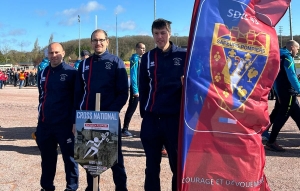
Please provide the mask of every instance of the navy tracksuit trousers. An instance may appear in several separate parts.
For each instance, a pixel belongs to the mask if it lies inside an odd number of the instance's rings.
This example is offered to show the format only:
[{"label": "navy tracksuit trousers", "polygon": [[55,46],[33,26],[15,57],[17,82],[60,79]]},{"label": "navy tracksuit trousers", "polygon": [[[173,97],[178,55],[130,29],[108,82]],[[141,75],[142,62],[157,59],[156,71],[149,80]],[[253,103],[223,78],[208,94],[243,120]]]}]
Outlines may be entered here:
[{"label": "navy tracksuit trousers", "polygon": [[178,145],[178,141],[179,119],[180,119],[179,114],[175,115],[157,115],[149,112],[145,112],[142,122],[141,127],[140,137],[143,145],[146,156],[146,160],[145,181],[144,187],[145,191],[160,191],[160,172],[161,154],[161,150],[164,144],[167,151],[169,160],[170,167],[173,174],[172,181],[172,191],[176,191],[177,185],[177,161]]},{"label": "navy tracksuit trousers", "polygon": [[129,100],[128,107],[125,114],[123,127],[122,131],[128,130],[129,126],[129,124],[134,113],[137,107],[139,101],[139,97],[134,97],[133,94],[133,90],[131,85],[130,87],[130,95]]},{"label": "navy tracksuit trousers", "polygon": [[68,125],[51,125],[42,123],[38,123],[36,134],[37,138],[36,140],[41,154],[42,161],[41,165],[42,169],[42,173],[40,181],[41,187],[47,191],[52,191],[56,189],[53,183],[56,172],[57,158],[58,153],[57,148],[57,144],[59,145],[64,163],[65,168],[66,180],[66,188],[72,190],[78,190],[78,165],[74,158],[74,136],[72,132],[72,124]]},{"label": "navy tracksuit trousers", "polygon": [[280,103],[275,103],[275,107],[276,109],[275,113],[277,113],[276,117],[273,122],[274,122],[273,125],[269,140],[269,143],[274,143],[276,140],[279,133],[281,129],[284,125],[290,116],[296,123],[299,129],[300,129],[300,120],[299,116],[300,110],[300,106],[296,96],[291,96],[288,95],[280,97],[276,98],[281,100],[276,100],[276,102],[280,101]]},{"label": "navy tracksuit trousers", "polygon": [[[125,171],[124,162],[123,156],[121,148],[122,147],[121,136],[120,131],[121,133],[121,127],[119,122],[118,143],[118,162],[112,167],[111,167],[113,174],[113,178],[115,185],[115,191],[127,191],[127,176]],[[93,176],[88,173],[86,173],[87,175],[87,183],[88,185],[85,191],[93,191]],[[98,186],[100,177],[98,175]],[[100,190],[99,188],[98,190]]]}]

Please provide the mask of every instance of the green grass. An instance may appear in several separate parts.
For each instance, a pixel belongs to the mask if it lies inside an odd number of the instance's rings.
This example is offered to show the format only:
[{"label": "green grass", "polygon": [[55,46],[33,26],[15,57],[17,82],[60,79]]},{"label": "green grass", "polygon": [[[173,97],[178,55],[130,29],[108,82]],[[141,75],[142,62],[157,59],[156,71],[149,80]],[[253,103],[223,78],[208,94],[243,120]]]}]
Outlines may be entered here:
[{"label": "green grass", "polygon": [[126,68],[126,71],[129,76],[130,74],[130,68]]}]

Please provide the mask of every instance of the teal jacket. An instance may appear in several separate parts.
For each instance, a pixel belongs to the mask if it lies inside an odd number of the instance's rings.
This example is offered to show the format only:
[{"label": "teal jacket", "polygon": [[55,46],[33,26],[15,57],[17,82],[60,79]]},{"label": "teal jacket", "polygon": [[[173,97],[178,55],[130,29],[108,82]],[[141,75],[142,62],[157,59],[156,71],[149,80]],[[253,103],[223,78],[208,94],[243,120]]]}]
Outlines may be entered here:
[{"label": "teal jacket", "polygon": [[130,59],[130,86],[132,87],[133,93],[133,94],[137,94],[139,93],[138,86],[139,70],[139,64],[140,56],[137,54],[133,54]]},{"label": "teal jacket", "polygon": [[274,84],[274,88],[278,96],[281,97],[288,94],[289,95],[296,95],[300,93],[300,84],[297,77],[295,64],[291,53],[285,48],[281,49],[280,50],[280,70]]}]

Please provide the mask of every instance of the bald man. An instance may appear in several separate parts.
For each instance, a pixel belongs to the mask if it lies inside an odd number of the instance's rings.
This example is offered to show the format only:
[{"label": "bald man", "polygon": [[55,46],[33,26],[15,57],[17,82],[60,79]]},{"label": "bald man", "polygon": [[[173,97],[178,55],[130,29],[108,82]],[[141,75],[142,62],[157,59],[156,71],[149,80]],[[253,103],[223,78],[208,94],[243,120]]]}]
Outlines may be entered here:
[{"label": "bald man", "polygon": [[65,52],[61,44],[55,42],[48,45],[48,55],[50,64],[39,73],[38,89],[39,91],[39,100],[38,113],[39,111],[37,130],[36,134],[37,138],[36,140],[41,153],[41,157],[42,163],[41,162],[42,172],[40,182],[43,191],[52,191],[56,189],[53,182],[56,172],[57,154],[57,144],[59,145],[65,165],[66,181],[66,187],[65,191],[70,191],[77,190],[78,186],[78,166],[73,157],[74,155],[74,135],[72,131],[72,115],[73,103],[74,87],[76,76],[76,69],[63,62],[63,57],[65,56]]},{"label": "bald man", "polygon": [[294,40],[289,40],[286,44],[285,48],[280,49],[280,70],[276,79],[273,85],[276,93],[276,100],[275,107],[270,116],[271,122],[273,125],[269,140],[266,144],[265,148],[272,151],[280,152],[284,152],[286,150],[278,145],[276,141],[278,135],[281,129],[290,116],[296,123],[300,130],[300,120],[299,116],[300,110],[300,106],[297,97],[300,93],[300,85],[299,81],[297,77],[295,64],[294,59],[298,52],[299,48],[299,43]]}]

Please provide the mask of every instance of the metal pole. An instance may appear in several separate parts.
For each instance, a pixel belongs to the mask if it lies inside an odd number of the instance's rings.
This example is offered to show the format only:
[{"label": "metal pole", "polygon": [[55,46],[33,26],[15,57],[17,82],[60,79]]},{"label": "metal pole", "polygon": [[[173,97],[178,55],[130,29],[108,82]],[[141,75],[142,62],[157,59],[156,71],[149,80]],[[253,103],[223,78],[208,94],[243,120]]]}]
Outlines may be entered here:
[{"label": "metal pole", "polygon": [[[154,20],[156,20],[156,0],[154,0]],[[156,46],[156,42],[154,45],[154,48],[156,48],[157,44]],[[152,31],[151,30],[151,32],[152,32]]]},{"label": "metal pole", "polygon": [[154,21],[156,18],[156,0],[154,0]]},{"label": "metal pole", "polygon": [[97,30],[97,15],[95,15],[95,30]]},{"label": "metal pole", "polygon": [[[96,93],[95,107],[95,111],[100,111],[100,105],[101,95],[100,93]],[[93,191],[98,191],[99,189],[98,176],[94,176],[96,177],[93,177]]]},{"label": "metal pole", "polygon": [[291,11],[292,13],[291,8],[291,4],[290,2],[289,11],[289,17],[290,31],[290,37],[292,41],[293,39],[292,26],[292,15]]},{"label": "metal pole", "polygon": [[79,29],[79,44],[78,55],[78,59],[80,56],[80,16],[78,15]]},{"label": "metal pole", "polygon": [[282,33],[283,31],[282,26],[279,26],[280,40],[280,46],[282,49]]},{"label": "metal pole", "polygon": [[174,33],[174,35],[176,39],[176,44],[178,47],[178,42],[177,44],[178,40],[177,42],[178,33]]},{"label": "metal pole", "polygon": [[116,14],[116,56],[118,56],[118,41],[117,28],[117,12]]}]

